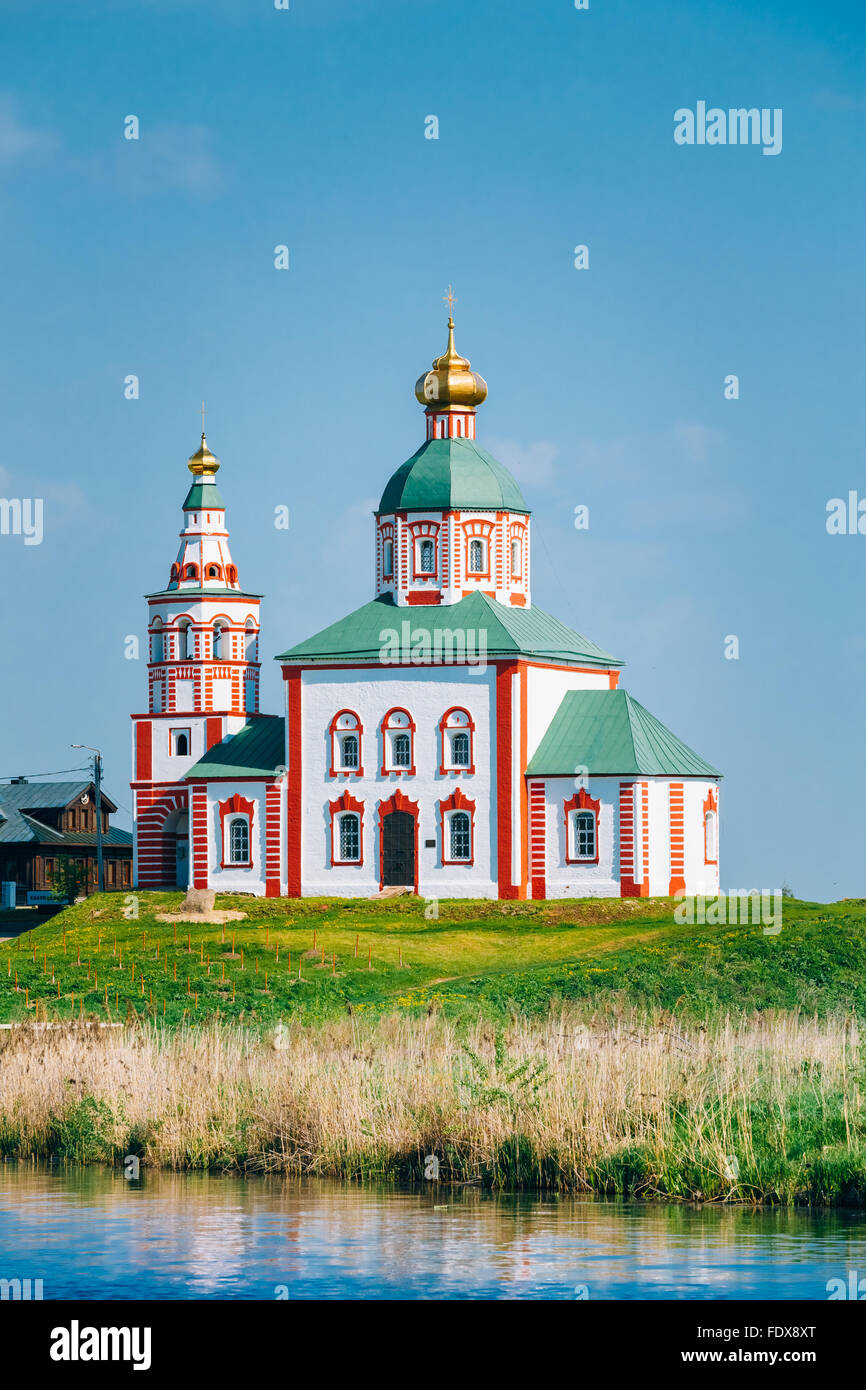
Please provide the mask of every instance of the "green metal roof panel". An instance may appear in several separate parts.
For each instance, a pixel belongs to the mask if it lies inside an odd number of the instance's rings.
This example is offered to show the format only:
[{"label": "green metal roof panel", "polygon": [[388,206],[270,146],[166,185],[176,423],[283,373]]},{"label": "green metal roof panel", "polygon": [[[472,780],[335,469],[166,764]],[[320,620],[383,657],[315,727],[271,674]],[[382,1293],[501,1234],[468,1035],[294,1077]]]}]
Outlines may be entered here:
[{"label": "green metal roof panel", "polygon": [[586,766],[591,775],[664,775],[720,777],[720,773],[680,740],[625,691],[568,691],[527,768],[527,775],[574,775],[576,768]]},{"label": "green metal roof panel", "polygon": [[250,720],[236,733],[210,748],[205,754],[185,775],[185,780],[199,780],[237,776],[273,777],[275,770],[285,764],[285,720],[279,716],[259,716]]},{"label": "green metal roof panel", "polygon": [[400,641],[405,630],[407,644],[421,641],[419,634],[426,634],[433,651],[438,636],[440,651],[449,649],[443,646],[443,633],[462,634],[465,646],[477,660],[482,646],[483,631],[487,658],[524,656],[609,668],[624,664],[537,607],[521,609],[503,605],[479,592],[470,595],[454,605],[397,607],[390,595],[383,595],[275,658],[284,662],[346,661],[381,662],[384,641],[383,630],[395,630]]},{"label": "green metal roof panel", "polygon": [[505,467],[472,440],[456,439],[429,440],[392,475],[385,488],[378,509],[379,515],[408,510],[449,509],[475,509],[506,510],[528,513],[529,509],[516,482]]},{"label": "green metal roof panel", "polygon": [[216,510],[225,510],[225,503],[217,486],[212,482],[205,483],[198,481],[192,484],[183,505],[183,511]]}]

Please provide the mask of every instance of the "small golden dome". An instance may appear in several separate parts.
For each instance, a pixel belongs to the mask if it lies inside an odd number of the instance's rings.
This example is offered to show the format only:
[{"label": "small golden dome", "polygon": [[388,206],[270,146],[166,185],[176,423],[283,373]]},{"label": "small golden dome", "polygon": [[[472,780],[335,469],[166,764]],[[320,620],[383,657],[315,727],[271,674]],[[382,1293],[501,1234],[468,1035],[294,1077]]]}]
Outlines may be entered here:
[{"label": "small golden dome", "polygon": [[201,443],[199,449],[188,459],[188,466],[192,474],[197,477],[213,477],[221,466],[218,459],[210,450],[207,444],[204,431],[201,436]]},{"label": "small golden dome", "polygon": [[486,399],[488,392],[487,382],[476,372],[471,371],[469,361],[458,354],[454,341],[454,318],[449,316],[448,325],[449,336],[446,352],[432,362],[432,369],[418,379],[415,390],[417,400],[431,410],[449,407],[460,409],[474,408]]}]

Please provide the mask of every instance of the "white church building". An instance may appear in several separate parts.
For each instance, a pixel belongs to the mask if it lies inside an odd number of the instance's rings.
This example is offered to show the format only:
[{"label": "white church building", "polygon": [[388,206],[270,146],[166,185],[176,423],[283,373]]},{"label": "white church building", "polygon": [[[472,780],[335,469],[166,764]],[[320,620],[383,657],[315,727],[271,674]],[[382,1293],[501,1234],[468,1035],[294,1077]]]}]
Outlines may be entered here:
[{"label": "white church building", "polygon": [[487,384],[456,351],[451,318],[447,348],[415,386],[426,416],[426,441],[388,480],[375,515],[373,594],[361,607],[278,656],[286,686],[285,716],[259,713],[260,595],[243,590],[231,554],[216,459],[204,440],[188,462],[193,481],[183,506],[184,526],[166,587],[149,595],[148,711],[132,715],[136,883],[143,888],[191,885],[271,896],[371,896],[402,886],[426,897],[528,898],[718,893],[719,774],[619,686],[622,662],[531,603],[531,512],[513,476],[476,442],[476,411],[487,396]]}]

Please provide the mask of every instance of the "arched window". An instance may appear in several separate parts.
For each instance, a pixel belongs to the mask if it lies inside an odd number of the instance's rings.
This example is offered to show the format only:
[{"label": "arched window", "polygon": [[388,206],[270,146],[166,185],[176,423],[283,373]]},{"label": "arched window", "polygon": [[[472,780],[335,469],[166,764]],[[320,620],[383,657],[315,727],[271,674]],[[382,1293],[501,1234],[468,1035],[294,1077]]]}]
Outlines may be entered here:
[{"label": "arched window", "polygon": [[331,747],[331,757],[330,776],[336,776],[342,773],[358,776],[363,776],[361,749],[361,737],[363,730],[359,719],[355,711],[343,710],[338,712],[331,721],[329,728]]},{"label": "arched window", "polygon": [[393,540],[390,538],[386,538],[383,543],[383,578],[389,579],[393,577],[393,553],[394,555]]},{"label": "arched window", "polygon": [[448,799],[440,803],[442,859],[443,864],[460,864],[471,865],[474,861],[474,822],[475,802],[469,799],[457,788]]},{"label": "arched window", "polygon": [[411,775],[415,774],[414,755],[414,745],[415,725],[407,711],[396,707],[387,713],[382,724],[383,753],[382,774],[390,772]]},{"label": "arched window", "polygon": [[350,733],[340,736],[341,762],[344,769],[355,770],[359,767],[359,749],[357,735]]},{"label": "arched window", "polygon": [[454,861],[465,861],[471,857],[471,826],[469,814],[464,811],[456,811],[451,813],[449,821],[450,851],[450,859]]},{"label": "arched window", "polygon": [[455,768],[467,768],[470,763],[470,738],[468,733],[459,732],[452,734],[452,757]]},{"label": "arched window", "polygon": [[223,651],[224,645],[224,638],[225,624],[218,621],[213,625],[212,646],[212,656],[214,660],[227,659],[227,652]]},{"label": "arched window", "polygon": [[511,563],[512,577],[517,578],[521,577],[521,541],[517,538],[513,538],[511,542]]},{"label": "arched window", "polygon": [[584,786],[580,791],[565,803],[566,831],[566,863],[595,864],[599,862],[599,836],[598,819],[601,801],[591,797]]},{"label": "arched window", "polygon": [[229,828],[229,860],[231,864],[248,864],[250,859],[249,850],[249,823],[246,816],[236,816],[231,820]]},{"label": "arched window", "polygon": [[484,552],[484,542],[476,538],[470,541],[469,546],[469,572],[472,574],[480,574],[485,573]]},{"label": "arched window", "polygon": [[594,860],[596,856],[596,835],[595,816],[592,811],[580,810],[572,813],[573,821],[572,831],[574,852],[574,858],[585,860]]},{"label": "arched window", "polygon": [[219,566],[215,564],[209,564],[206,570],[206,574],[209,579],[217,579],[221,578],[221,571]]},{"label": "arched window", "polygon": [[230,584],[234,584],[237,580],[237,570],[236,565],[232,564],[227,567],[227,580]]},{"label": "arched window", "polygon": [[165,653],[163,626],[162,619],[158,616],[153,620],[152,629],[151,657],[152,663],[160,663],[164,661],[164,651]]},{"label": "arched window", "polygon": [[248,617],[245,624],[245,657],[247,661],[253,662],[257,660],[257,636],[253,619]]},{"label": "arched window", "polygon": [[179,621],[178,626],[178,660],[185,661],[190,658],[189,643],[189,638],[190,620],[185,618]]},{"label": "arched window", "polygon": [[331,819],[331,859],[333,864],[352,864],[359,865],[363,863],[363,803],[353,798],[347,789],[338,800],[329,803]]},{"label": "arched window", "polygon": [[188,756],[190,748],[190,733],[188,729],[172,729],[170,732],[170,745],[171,753],[176,756]]},{"label": "arched window", "polygon": [[191,563],[186,566],[184,572],[184,577],[188,580],[194,580],[198,578],[198,569],[197,565]]},{"label": "arched window", "polygon": [[425,538],[419,541],[419,569],[421,573],[427,574],[431,574],[435,572],[435,549],[433,539]]},{"label": "arched window", "polygon": [[467,709],[454,707],[446,711],[439,723],[440,739],[440,774],[451,772],[459,772],[474,773],[474,723]]},{"label": "arched window", "polygon": [[339,856],[341,861],[353,862],[360,858],[360,816],[354,812],[348,811],[342,813],[339,818]]}]

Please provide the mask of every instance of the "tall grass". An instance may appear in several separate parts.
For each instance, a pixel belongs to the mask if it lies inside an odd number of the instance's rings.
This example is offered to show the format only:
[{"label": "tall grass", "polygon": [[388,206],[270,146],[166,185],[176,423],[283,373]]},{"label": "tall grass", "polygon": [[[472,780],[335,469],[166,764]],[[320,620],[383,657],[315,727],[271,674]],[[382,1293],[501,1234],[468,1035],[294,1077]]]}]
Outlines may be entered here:
[{"label": "tall grass", "polygon": [[99,1033],[74,1027],[48,1032],[25,1027],[8,1033],[0,1047],[0,1153],[114,1163],[132,1151],[149,1164],[175,1168],[228,1168],[380,1181],[421,1180],[426,1155],[437,1155],[442,1179],[501,1187],[712,1200],[866,1204],[865,1075],[856,1022],[843,1017],[820,1021],[789,1013],[720,1019],[700,1027],[681,1027],[669,1016],[619,1007],[602,1014],[565,1006],[541,1019],[520,1018],[499,1034],[484,1021],[461,1028],[437,1015],[340,1020],[315,1029],[290,1026],[276,1037],[229,1024],[162,1032],[149,1026]]}]

